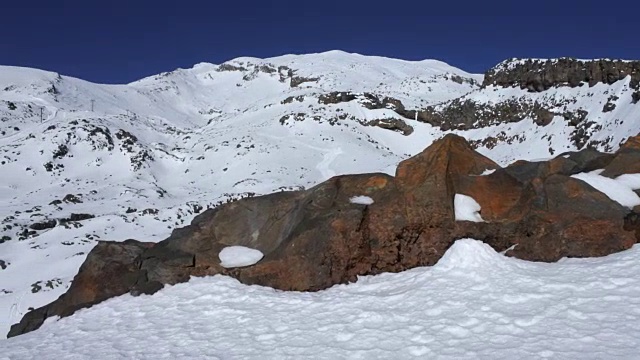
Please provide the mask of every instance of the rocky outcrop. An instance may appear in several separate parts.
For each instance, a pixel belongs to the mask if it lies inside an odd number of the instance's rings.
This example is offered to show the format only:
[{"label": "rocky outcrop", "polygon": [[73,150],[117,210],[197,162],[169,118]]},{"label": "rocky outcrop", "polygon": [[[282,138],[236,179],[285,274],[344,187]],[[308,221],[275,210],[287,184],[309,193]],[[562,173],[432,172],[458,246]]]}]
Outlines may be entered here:
[{"label": "rocky outcrop", "polygon": [[507,60],[488,71],[485,75],[483,86],[519,87],[534,92],[544,91],[552,87],[563,86],[577,87],[585,83],[592,86],[598,83],[612,84],[631,75],[631,87],[636,88],[640,85],[640,61],[609,60],[605,59],[584,61],[570,58],[544,60],[528,59],[524,60],[518,59]]},{"label": "rocky outcrop", "polygon": [[357,100],[366,108],[371,110],[376,109],[389,109],[393,110],[400,115],[414,120],[415,111],[407,111],[400,100],[386,96],[382,97],[368,92],[361,93],[341,92],[336,91],[324,94],[318,95],[318,103],[326,105],[329,104],[337,104]]},{"label": "rocky outcrop", "polygon": [[57,221],[54,219],[49,219],[51,220],[47,220],[40,222],[34,223],[29,226],[30,229],[39,231],[53,228],[57,225]]},{"label": "rocky outcrop", "polygon": [[430,106],[425,109],[418,111],[417,120],[427,123],[437,127],[444,131],[455,129],[460,130],[466,130],[507,123],[518,122],[528,118],[533,119],[536,124],[540,126],[546,126],[553,120],[554,116],[558,115],[547,109],[542,104],[535,102],[528,102],[521,99],[517,100],[510,100],[489,104],[479,103],[469,99],[460,98],[445,103],[438,106]]},{"label": "rocky outcrop", "polygon": [[638,239],[624,228],[624,219],[630,210],[610,200],[607,196],[581,181],[570,177],[574,173],[594,170],[611,160],[611,156],[588,150],[588,154],[578,153],[566,154],[548,162],[518,162],[504,169],[500,169],[488,176],[466,179],[467,183],[461,186],[461,191],[473,197],[481,205],[483,219],[492,224],[500,223],[497,233],[503,235],[510,234],[514,248],[506,254],[527,260],[542,261],[556,261],[563,257],[581,257],[600,256],[630,248]]},{"label": "rocky outcrop", "polygon": [[366,122],[365,125],[378,127],[389,130],[399,132],[406,136],[407,136],[413,133],[414,129],[413,127],[409,125],[404,121],[400,119],[390,118],[383,119],[377,119]]},{"label": "rocky outcrop", "polygon": [[310,77],[296,76],[292,76],[290,79],[290,87],[297,87],[304,83],[309,82],[316,82],[320,79],[317,77]]},{"label": "rocky outcrop", "polygon": [[400,100],[390,97],[382,97],[369,93],[332,92],[323,94],[318,97],[319,104],[335,104],[353,101],[358,101],[365,107],[369,109],[390,109],[406,119],[415,120],[428,123],[445,131],[453,129],[466,130],[506,123],[523,121],[527,117],[531,118],[540,126],[547,126],[556,115],[570,116],[574,114],[557,114],[549,110],[539,103],[520,100],[511,100],[499,102],[492,104],[482,104],[469,99],[461,98],[455,99],[436,106],[429,106],[423,109],[415,110],[407,110]]},{"label": "rocky outcrop", "polygon": [[[522,259],[536,261],[555,261],[563,257],[601,256],[629,248],[638,240],[637,218],[628,210],[587,184],[569,176],[575,173],[613,166],[620,155],[603,154],[592,150],[566,154],[548,162],[519,162],[502,169],[491,160],[474,151],[463,137],[447,135],[416,156],[400,163],[394,177],[380,173],[338,176],[305,191],[284,192],[239,200],[204,212],[195,218],[191,225],[175,230],[169,238],[157,244],[145,243],[129,240],[123,243],[101,242],[91,251],[68,291],[54,302],[27,314],[18,325],[13,325],[9,337],[37,329],[47,317],[67,316],[79,309],[122,294],[154,293],[164,285],[188,281],[189,277],[222,274],[231,276],[246,284],[258,284],[284,290],[307,291],[321,290],[336,284],[355,281],[361,275],[403,271],[410,268],[435,264],[456,239],[470,237],[482,240],[497,250]],[[219,252],[226,247],[236,245],[261,250],[265,257],[255,265],[228,269],[220,265]],[[455,221],[454,194],[463,194],[473,197],[480,205],[483,222]],[[366,196],[372,200],[368,205],[351,201],[355,196]],[[640,153],[632,148],[625,151]]]}]

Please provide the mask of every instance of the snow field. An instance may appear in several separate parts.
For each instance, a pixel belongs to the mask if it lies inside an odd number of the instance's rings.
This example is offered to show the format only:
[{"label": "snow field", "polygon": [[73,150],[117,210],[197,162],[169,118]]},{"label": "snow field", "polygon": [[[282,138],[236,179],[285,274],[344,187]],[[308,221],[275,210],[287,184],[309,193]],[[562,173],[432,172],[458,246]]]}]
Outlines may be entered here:
[{"label": "snow field", "polygon": [[474,240],[458,240],[435,266],[415,269],[400,273],[361,277],[357,283],[337,286],[315,293],[284,292],[257,286],[247,286],[227,277],[193,278],[190,282],[167,287],[152,296],[122,296],[81,311],[69,318],[48,320],[40,330],[7,340],[0,340],[0,359],[87,359],[161,359],[192,358],[235,359],[529,359],[636,359],[640,344],[640,282],[640,247],[602,258],[588,259],[565,259],[553,264],[527,262],[502,256],[485,244]]}]

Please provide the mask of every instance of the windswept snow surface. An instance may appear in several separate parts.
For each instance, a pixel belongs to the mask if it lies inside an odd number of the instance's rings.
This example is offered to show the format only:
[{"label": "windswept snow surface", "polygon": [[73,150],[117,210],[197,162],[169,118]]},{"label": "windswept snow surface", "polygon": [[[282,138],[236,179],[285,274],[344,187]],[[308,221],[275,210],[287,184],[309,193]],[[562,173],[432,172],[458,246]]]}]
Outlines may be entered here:
[{"label": "windswept snow surface", "polygon": [[264,255],[261,251],[254,249],[242,246],[230,246],[220,250],[219,257],[221,261],[221,266],[228,268],[241,267],[253,265],[260,261]]},{"label": "windswept snow surface", "polygon": [[484,221],[479,213],[482,207],[471,197],[467,195],[459,194],[455,194],[454,199],[454,203],[455,221],[461,221],[484,222]]},{"label": "windswept snow surface", "polygon": [[284,292],[257,286],[246,286],[228,277],[193,278],[190,282],[169,287],[152,296],[114,298],[68,318],[47,321],[40,330],[0,342],[0,359],[87,359],[167,359],[190,358],[229,359],[408,359],[637,359],[640,337],[640,247],[602,258],[586,259],[565,259],[553,264],[527,262],[502,256],[485,244],[474,240],[460,240],[455,243],[434,267],[413,269],[402,273],[362,277],[357,283],[337,286],[317,293]]}]

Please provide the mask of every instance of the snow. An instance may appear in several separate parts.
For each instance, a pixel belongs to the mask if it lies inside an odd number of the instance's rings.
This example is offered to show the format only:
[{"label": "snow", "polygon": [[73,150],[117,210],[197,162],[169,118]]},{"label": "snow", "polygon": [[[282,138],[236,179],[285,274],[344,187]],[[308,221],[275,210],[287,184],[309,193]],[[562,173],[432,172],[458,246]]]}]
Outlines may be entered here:
[{"label": "snow", "polygon": [[479,213],[482,207],[471,197],[467,195],[459,194],[455,194],[454,199],[454,203],[455,221],[461,221],[484,222],[484,221]]},{"label": "snow", "polygon": [[221,266],[228,268],[243,267],[253,265],[260,261],[264,255],[261,251],[254,249],[242,246],[229,246],[221,250],[219,254],[219,258],[221,261]]},{"label": "snow", "polygon": [[362,195],[360,196],[355,196],[350,198],[350,202],[354,204],[369,205],[373,204],[375,202],[374,201],[371,197]]},{"label": "snow", "polygon": [[37,358],[42,359],[126,359],[216,358],[221,359],[499,359],[635,359],[640,342],[640,247],[606,257],[590,259],[565,259],[553,264],[527,262],[502,256],[485,244],[474,240],[458,240],[435,266],[360,278],[357,283],[341,285],[315,293],[284,292],[257,286],[247,286],[227,277],[193,278],[190,282],[167,287],[153,296],[122,296],[83,310],[68,318],[48,320],[40,330],[0,342],[3,359]]},{"label": "snow", "polygon": [[571,177],[584,181],[593,187],[621,205],[630,208],[640,205],[640,197],[634,190],[640,189],[640,174],[625,174],[613,179],[599,175],[603,170],[596,170],[591,172],[575,174]]},{"label": "snow", "polygon": [[[333,91],[367,92],[400,99],[408,110],[439,104],[457,98],[483,104],[523,100],[548,106],[557,114],[583,109],[589,113],[582,130],[599,150],[613,151],[630,135],[640,133],[640,122],[634,120],[640,105],[631,103],[630,78],[608,85],[553,88],[541,93],[528,93],[526,89],[489,87],[451,81],[452,74],[481,82],[483,75],[471,74],[436,60],[406,61],[334,51],[319,54],[289,55],[266,59],[240,58],[225,63],[243,66],[247,71],[221,71],[221,65],[201,63],[190,69],[180,69],[121,85],[103,85],[35,69],[0,66],[0,234],[11,239],[0,243],[0,258],[8,265],[0,274],[0,338],[31,308],[45,305],[64,293],[88,253],[99,240],[121,241],[130,238],[146,241],[159,241],[169,236],[174,228],[187,225],[200,211],[238,197],[309,188],[335,175],[382,172],[393,175],[399,162],[418,153],[444,134],[438,127],[402,117],[388,109],[368,109],[357,101],[326,105],[318,103],[318,95]],[[453,132],[479,144],[478,151],[504,166],[518,159],[539,159],[578,150],[570,139],[577,129],[558,115],[548,126],[540,127],[531,119]],[[96,218],[38,232],[19,241],[20,234],[35,222],[69,217],[73,213],[90,213]],[[320,78],[293,88],[278,74],[254,70],[264,66],[288,66],[298,76]],[[377,127],[365,126],[366,121],[387,118],[402,119],[415,130],[408,136]],[[601,110],[612,94],[619,97],[614,110],[605,113]],[[56,203],[69,194],[78,195],[82,203]],[[61,144],[68,147],[68,155],[58,159],[52,156]],[[299,118],[280,122],[285,115],[304,114]],[[126,131],[137,139],[133,144],[119,131]],[[499,140],[490,146],[482,145],[489,136]],[[636,181],[632,178],[618,178],[617,184]],[[46,163],[55,164],[58,169],[46,172]],[[289,97],[301,97],[302,101],[282,102]],[[58,94],[49,92],[54,84]]]},{"label": "snow", "polygon": [[497,169],[487,169],[484,171],[479,175],[484,176],[493,174],[496,170]]},{"label": "snow", "polygon": [[617,177],[616,176],[616,181],[623,186],[627,187],[632,190],[636,190],[640,189],[640,174],[635,173],[637,174],[624,174]]}]

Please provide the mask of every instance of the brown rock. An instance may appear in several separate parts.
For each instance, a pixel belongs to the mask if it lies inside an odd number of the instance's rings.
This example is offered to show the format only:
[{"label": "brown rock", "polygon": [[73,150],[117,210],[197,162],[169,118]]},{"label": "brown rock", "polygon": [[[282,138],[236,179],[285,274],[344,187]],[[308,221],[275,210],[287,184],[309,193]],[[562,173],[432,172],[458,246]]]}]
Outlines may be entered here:
[{"label": "brown rock", "polygon": [[636,241],[640,243],[640,206],[636,206],[630,213],[628,213],[624,220],[624,229],[628,231],[632,231],[635,233]]},{"label": "brown rock", "polygon": [[612,201],[602,193],[583,182],[564,175],[554,174],[539,182],[539,188],[527,202],[530,210],[519,222],[519,230],[514,234],[516,247],[507,254],[522,259],[536,261],[556,261],[563,257],[579,257],[602,256],[630,248],[636,241],[635,236],[623,229],[624,217],[628,211],[620,205]]},{"label": "brown rock", "polygon": [[548,110],[541,107],[534,111],[534,121],[537,125],[541,126],[545,126],[549,125],[552,121],[555,115],[555,114]]},{"label": "brown rock", "polygon": [[640,150],[640,134],[637,134],[639,135],[629,137],[624,143],[621,147],[621,149],[631,149]]},{"label": "brown rock", "polygon": [[396,180],[402,189],[407,204],[406,208],[408,220],[415,223],[428,223],[433,226],[439,227],[453,222],[453,197],[454,193],[453,182],[456,177],[469,174],[478,175],[488,169],[495,169],[499,167],[496,163],[474,151],[463,137],[455,135],[448,135],[443,139],[436,141],[425,151],[411,158],[400,163],[396,172]]},{"label": "brown rock", "polygon": [[[154,243],[145,243],[131,240],[120,243],[112,242],[99,242],[90,253],[75,277],[69,289],[54,302],[26,314],[20,323],[11,327],[8,337],[14,336],[34,330],[40,327],[46,318],[53,316],[69,316],[79,309],[88,307],[113,297],[121,295],[133,290],[140,283],[146,282],[146,274],[136,266],[136,258],[146,249],[152,247]],[[151,294],[161,288],[163,284],[158,284],[156,289],[144,289]]]},{"label": "brown rock", "polygon": [[473,197],[482,206],[481,214],[484,220],[494,224],[499,223],[501,228],[492,230],[489,237],[499,240],[500,236],[510,236],[512,244],[517,246],[507,254],[526,260],[539,261],[556,261],[563,257],[576,257],[601,256],[629,248],[635,243],[636,239],[623,227],[627,209],[612,201],[605,195],[582,181],[571,178],[570,175],[589,170],[595,163],[604,162],[609,156],[591,150],[589,155],[581,156],[578,152],[567,157],[561,156],[548,162],[518,162],[504,169],[500,169],[488,176],[465,176],[457,184],[458,191]]},{"label": "brown rock", "polygon": [[622,174],[629,173],[640,173],[640,150],[633,148],[633,143],[629,143],[629,145],[620,149],[610,163],[606,166],[601,174],[603,176],[614,178]]}]

